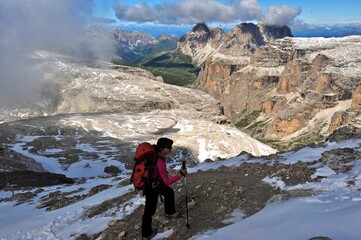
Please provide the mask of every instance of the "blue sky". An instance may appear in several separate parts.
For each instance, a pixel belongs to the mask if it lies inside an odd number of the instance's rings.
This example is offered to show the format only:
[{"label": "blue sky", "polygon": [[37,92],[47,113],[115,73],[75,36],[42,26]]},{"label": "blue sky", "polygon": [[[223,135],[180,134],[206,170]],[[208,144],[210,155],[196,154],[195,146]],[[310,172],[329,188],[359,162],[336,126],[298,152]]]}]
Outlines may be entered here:
[{"label": "blue sky", "polygon": [[298,17],[300,19],[306,23],[313,24],[331,24],[340,23],[361,22],[361,2],[357,0],[329,0],[327,1],[317,0],[259,0],[258,1],[261,5],[266,8],[272,5],[287,5],[295,8],[297,7],[301,7],[302,11]]},{"label": "blue sky", "polygon": [[175,32],[178,31],[185,31],[197,23],[204,22],[212,26],[217,26],[228,29],[240,22],[263,22],[281,25],[286,24],[297,30],[311,28],[320,25],[349,24],[361,24],[361,2],[358,0],[330,0],[326,1],[308,0],[196,0],[155,0],[151,1],[135,0],[93,0],[93,15],[111,19],[115,22],[109,26],[124,28],[130,30],[136,30],[152,32],[163,31]]}]

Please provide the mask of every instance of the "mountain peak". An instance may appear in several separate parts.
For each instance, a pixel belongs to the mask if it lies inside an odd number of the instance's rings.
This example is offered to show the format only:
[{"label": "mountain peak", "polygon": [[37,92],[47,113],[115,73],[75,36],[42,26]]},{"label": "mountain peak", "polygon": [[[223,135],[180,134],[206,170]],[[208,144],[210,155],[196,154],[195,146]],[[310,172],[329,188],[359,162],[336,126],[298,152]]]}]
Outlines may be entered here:
[{"label": "mountain peak", "polygon": [[292,36],[291,31],[287,26],[278,26],[258,25],[251,23],[239,23],[226,34],[221,28],[210,28],[204,23],[198,23],[193,28],[191,32],[189,32],[180,38],[177,46],[182,52],[182,53],[193,57],[194,62],[199,65],[203,63],[207,58],[218,53],[225,55],[232,55],[237,57],[242,56],[249,56],[254,53],[257,48],[275,39]]},{"label": "mountain peak", "polygon": [[290,27],[286,25],[281,26],[275,25],[267,25],[263,23],[261,23],[257,25],[261,33],[262,33],[269,36],[273,36],[275,39],[287,37],[293,37]]},{"label": "mountain peak", "polygon": [[208,26],[204,23],[199,23],[195,25],[192,30],[194,32],[199,32],[203,31],[207,33],[208,34],[210,34],[210,30]]}]

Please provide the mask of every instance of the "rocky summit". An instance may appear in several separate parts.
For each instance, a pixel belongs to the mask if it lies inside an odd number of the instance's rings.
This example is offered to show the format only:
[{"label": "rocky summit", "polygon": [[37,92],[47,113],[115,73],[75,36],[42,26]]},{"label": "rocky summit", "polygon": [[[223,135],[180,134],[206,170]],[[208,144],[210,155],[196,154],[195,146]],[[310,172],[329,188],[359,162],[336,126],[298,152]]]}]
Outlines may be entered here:
[{"label": "rocky summit", "polygon": [[249,56],[259,47],[275,39],[292,36],[291,32],[288,26],[271,26],[261,23],[256,25],[252,23],[241,23],[235,26],[228,34],[219,28],[210,28],[204,23],[199,23],[189,32],[180,38],[177,47],[181,52],[192,57],[193,61],[197,64],[200,65],[206,61],[210,57],[216,55],[226,55],[232,58],[232,56]]}]

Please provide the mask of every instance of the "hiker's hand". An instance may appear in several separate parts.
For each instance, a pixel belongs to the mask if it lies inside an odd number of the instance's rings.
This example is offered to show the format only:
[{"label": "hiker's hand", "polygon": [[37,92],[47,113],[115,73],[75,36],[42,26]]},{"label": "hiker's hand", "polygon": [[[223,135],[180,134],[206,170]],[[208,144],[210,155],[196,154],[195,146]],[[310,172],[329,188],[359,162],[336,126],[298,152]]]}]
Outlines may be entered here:
[{"label": "hiker's hand", "polygon": [[184,178],[187,174],[187,169],[180,169],[180,173]]}]

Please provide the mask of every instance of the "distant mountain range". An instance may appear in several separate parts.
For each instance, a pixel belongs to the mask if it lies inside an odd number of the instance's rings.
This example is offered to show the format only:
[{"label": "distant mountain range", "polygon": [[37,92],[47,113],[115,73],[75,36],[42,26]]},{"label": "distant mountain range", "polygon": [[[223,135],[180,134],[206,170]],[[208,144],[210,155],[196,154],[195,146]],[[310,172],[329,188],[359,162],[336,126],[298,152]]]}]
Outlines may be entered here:
[{"label": "distant mountain range", "polygon": [[133,31],[127,31],[120,29],[116,28],[111,30],[117,43],[116,54],[119,57],[124,61],[130,63],[139,63],[150,57],[154,57],[158,54],[165,51],[169,51],[175,49],[177,45],[178,37],[166,35],[162,35],[156,38],[146,33],[139,32]]},{"label": "distant mountain range", "polygon": [[294,28],[292,31],[295,37],[328,37],[326,38],[333,37],[341,37],[353,35],[361,35],[361,24],[350,24],[346,25],[340,24],[338,25],[331,25],[333,26],[327,25],[320,26],[314,27],[316,26],[311,26],[305,29],[305,28],[300,29]]},{"label": "distant mountain range", "polygon": [[288,36],[292,36],[291,29],[287,26],[272,26],[263,24],[243,23],[237,25],[228,33],[219,28],[212,28],[203,23],[199,23],[194,26],[191,31],[179,38],[175,36],[161,35],[157,39],[146,33],[116,29],[111,30],[117,43],[117,50],[116,54],[119,58],[114,60],[115,63],[124,64],[136,64],[150,71],[157,76],[162,76],[165,82],[176,85],[184,86],[193,84],[198,76],[201,64],[212,55],[226,54],[224,55],[241,55],[248,56],[254,52],[257,48],[273,40]]},{"label": "distant mountain range", "polygon": [[[352,23],[320,25],[302,23],[302,25],[296,25],[290,26],[292,32],[295,37],[340,37],[352,35],[361,35],[361,23]],[[194,26],[184,26],[177,28],[168,29],[156,28],[142,28],[141,26],[135,31],[146,33],[151,35],[156,38],[160,35],[165,34],[172,35],[180,37],[190,31]],[[227,33],[232,30],[234,26],[228,25],[221,28]],[[122,29],[131,31],[125,27]]]},{"label": "distant mountain range", "polygon": [[[198,23],[189,32],[180,37],[163,34],[156,38],[147,33],[134,31],[128,31],[117,28],[111,30],[117,45],[116,55],[125,62],[132,63],[143,63],[149,61],[153,58],[157,58],[163,53],[167,54],[167,52],[178,49],[180,52],[193,57],[193,61],[198,64],[203,62],[197,58],[206,59],[210,53],[200,53],[202,57],[194,56],[199,48],[210,45],[214,48],[220,47],[223,52],[229,49],[233,52],[237,49],[245,53],[254,52],[256,48],[272,40],[292,35],[290,28],[286,26],[271,26],[263,24],[243,23],[236,25],[228,34],[222,28],[210,28],[204,23]],[[191,46],[190,43],[195,44]],[[165,60],[164,57],[160,59]]]},{"label": "distant mountain range", "polygon": [[[334,25],[314,26],[310,25],[301,29],[293,28],[286,26],[272,26],[263,24],[241,23],[230,29],[212,28],[204,23],[197,24],[188,32],[179,36],[163,34],[155,37],[145,32],[129,31],[117,28],[111,29],[111,32],[114,36],[117,46],[116,54],[120,63],[137,64],[146,64],[148,67],[155,62],[163,61],[165,59],[172,61],[173,57],[183,53],[192,57],[196,64],[202,63],[199,58],[206,59],[210,53],[198,53],[198,57],[194,55],[194,46],[188,46],[188,50],[183,46],[185,41],[190,41],[194,44],[201,44],[205,45],[208,43],[214,47],[216,44],[224,52],[230,49],[234,54],[238,54],[240,46],[238,46],[238,53],[235,53],[235,45],[239,44],[244,45],[242,51],[249,51],[254,52],[255,49],[271,40],[282,38],[287,36],[302,37],[340,37],[352,35],[361,35],[361,24],[343,25]],[[168,52],[172,51],[177,49],[181,51],[170,56]],[[162,54],[167,54],[160,58]],[[240,34],[243,34],[242,40]],[[244,38],[250,38],[246,41]],[[203,36],[202,30],[205,34]]]}]

